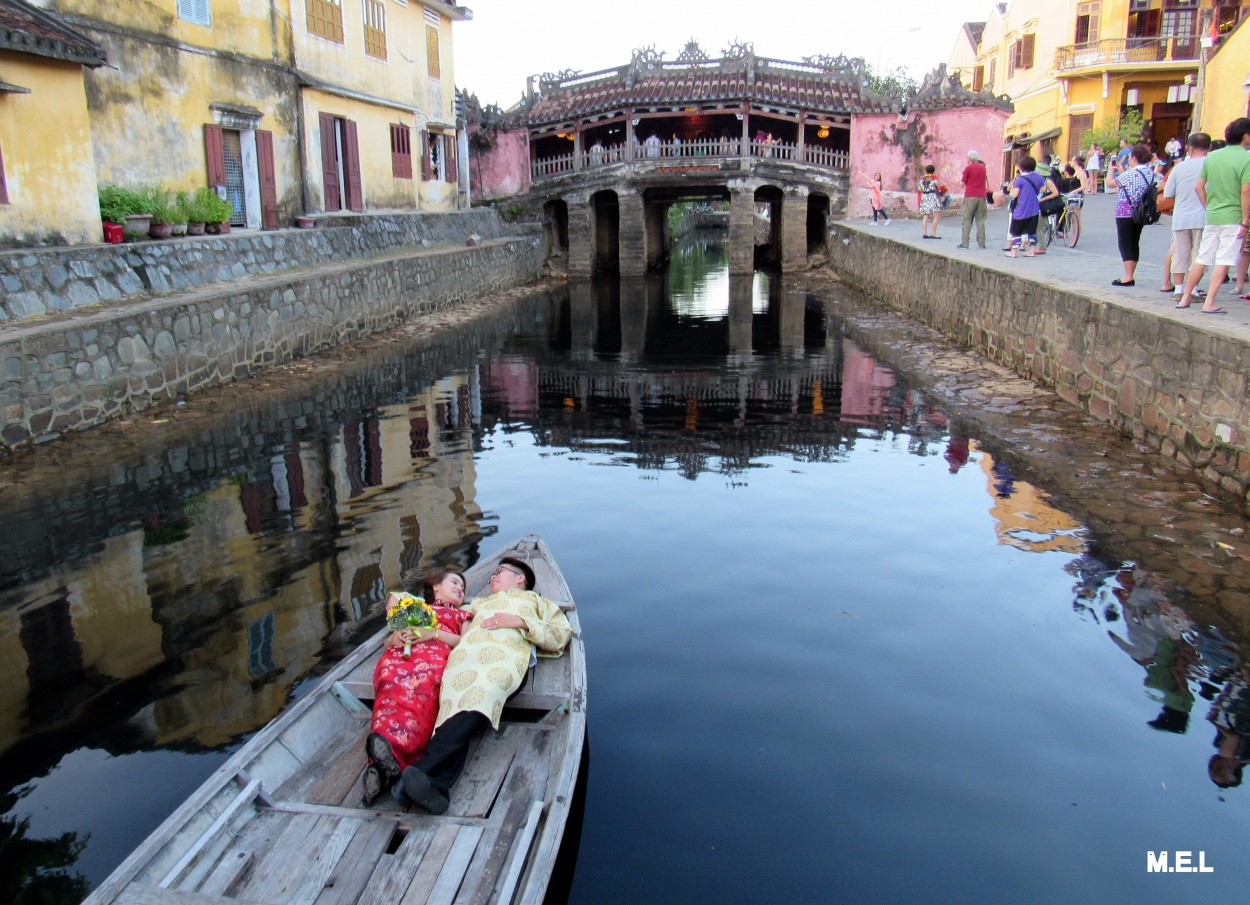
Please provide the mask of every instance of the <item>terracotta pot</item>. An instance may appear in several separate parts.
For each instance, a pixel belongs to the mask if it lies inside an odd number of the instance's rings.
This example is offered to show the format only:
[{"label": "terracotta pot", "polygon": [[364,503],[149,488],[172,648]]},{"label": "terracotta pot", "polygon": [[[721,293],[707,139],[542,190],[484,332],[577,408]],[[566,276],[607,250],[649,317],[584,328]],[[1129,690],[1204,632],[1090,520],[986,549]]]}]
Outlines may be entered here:
[{"label": "terracotta pot", "polygon": [[173,225],[169,223],[161,223],[153,222],[149,229],[149,237],[156,240],[168,239],[172,235]]},{"label": "terracotta pot", "polygon": [[296,218],[296,224],[298,228],[305,229],[310,229],[315,228],[316,224],[315,218],[308,216],[300,216]]},{"label": "terracotta pot", "polygon": [[176,223],[172,225],[172,235],[176,237],[181,236],[186,236],[188,228],[188,223],[183,222],[181,223]]},{"label": "terracotta pot", "polygon": [[231,232],[231,225],[229,221],[222,221],[216,225],[218,226],[217,233],[220,234],[226,234]]},{"label": "terracotta pot", "polygon": [[205,234],[206,224],[202,221],[189,221],[187,225],[187,235],[192,236],[201,236]]}]

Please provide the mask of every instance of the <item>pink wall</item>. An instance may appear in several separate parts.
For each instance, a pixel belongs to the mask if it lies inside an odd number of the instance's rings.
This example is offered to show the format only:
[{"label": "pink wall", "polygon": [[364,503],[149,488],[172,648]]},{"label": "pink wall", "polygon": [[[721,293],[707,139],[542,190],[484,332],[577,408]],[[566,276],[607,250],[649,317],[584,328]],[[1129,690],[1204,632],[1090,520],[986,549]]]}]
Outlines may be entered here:
[{"label": "pink wall", "polygon": [[960,181],[969,150],[976,149],[987,166],[990,187],[996,189],[1002,181],[1003,127],[1009,113],[987,106],[916,112],[909,115],[907,123],[895,114],[858,114],[852,120],[850,159],[851,167],[851,187],[846,215],[849,219],[871,216],[870,194],[866,183],[875,172],[882,172],[886,211],[915,213],[917,209],[915,187],[927,164],[936,165],[938,177],[948,186],[956,205],[963,198],[963,188]]},{"label": "pink wall", "polygon": [[469,161],[471,191],[473,201],[511,196],[528,192],[530,185],[530,169],[528,131],[524,129],[509,131],[498,130],[493,132],[495,143],[492,148],[479,148],[474,141],[474,135],[479,127],[470,126]]}]

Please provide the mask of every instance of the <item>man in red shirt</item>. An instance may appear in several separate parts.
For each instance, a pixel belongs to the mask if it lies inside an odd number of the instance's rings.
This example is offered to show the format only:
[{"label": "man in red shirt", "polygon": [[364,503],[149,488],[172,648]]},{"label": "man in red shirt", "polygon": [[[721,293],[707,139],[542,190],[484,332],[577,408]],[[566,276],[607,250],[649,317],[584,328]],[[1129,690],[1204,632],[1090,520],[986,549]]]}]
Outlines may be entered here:
[{"label": "man in red shirt", "polygon": [[970,150],[967,155],[969,162],[962,175],[962,182],[965,188],[962,221],[962,240],[958,247],[968,248],[973,223],[976,222],[978,246],[983,250],[986,246],[987,190],[987,169],[976,150]]}]

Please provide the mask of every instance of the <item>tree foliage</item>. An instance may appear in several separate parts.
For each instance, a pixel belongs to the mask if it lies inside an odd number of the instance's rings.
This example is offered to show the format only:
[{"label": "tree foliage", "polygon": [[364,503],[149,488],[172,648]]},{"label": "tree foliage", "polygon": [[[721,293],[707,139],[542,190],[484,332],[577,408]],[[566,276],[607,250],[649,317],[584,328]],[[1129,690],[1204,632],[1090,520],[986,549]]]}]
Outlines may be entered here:
[{"label": "tree foliage", "polygon": [[[89,888],[87,880],[79,874],[70,872],[86,845],[86,840],[71,832],[49,839],[28,839],[29,818],[10,814],[0,819],[0,900],[15,905],[78,905],[87,895]],[[0,795],[0,807],[10,811],[19,797],[12,793]]]},{"label": "tree foliage", "polygon": [[1113,152],[1118,149],[1120,140],[1125,140],[1131,145],[1141,141],[1145,132],[1145,120],[1141,111],[1131,108],[1124,111],[1121,117],[1107,116],[1102,123],[1086,132],[1083,141],[1086,148],[1094,144]]}]

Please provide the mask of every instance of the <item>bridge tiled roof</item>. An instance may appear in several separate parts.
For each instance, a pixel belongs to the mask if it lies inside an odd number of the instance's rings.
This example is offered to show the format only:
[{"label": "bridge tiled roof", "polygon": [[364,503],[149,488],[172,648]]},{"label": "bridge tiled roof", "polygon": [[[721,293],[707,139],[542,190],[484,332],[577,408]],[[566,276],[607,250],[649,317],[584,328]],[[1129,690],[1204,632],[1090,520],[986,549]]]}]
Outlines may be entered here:
[{"label": "bridge tiled roof", "polygon": [[35,7],[21,0],[0,0],[0,49],[14,51],[96,67],[103,65],[107,62],[106,54],[100,46],[61,20],[55,13]]},{"label": "bridge tiled roof", "polygon": [[544,81],[543,91],[528,112],[529,124],[550,123],[631,106],[639,107],[747,101],[827,113],[886,112],[892,109],[888,101],[861,91],[855,81],[797,63],[792,69],[777,64],[730,68],[717,65],[669,68],[669,64],[657,67],[657,71],[630,75],[630,66],[602,73],[600,77],[566,78],[553,85]]}]

